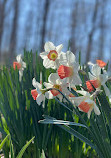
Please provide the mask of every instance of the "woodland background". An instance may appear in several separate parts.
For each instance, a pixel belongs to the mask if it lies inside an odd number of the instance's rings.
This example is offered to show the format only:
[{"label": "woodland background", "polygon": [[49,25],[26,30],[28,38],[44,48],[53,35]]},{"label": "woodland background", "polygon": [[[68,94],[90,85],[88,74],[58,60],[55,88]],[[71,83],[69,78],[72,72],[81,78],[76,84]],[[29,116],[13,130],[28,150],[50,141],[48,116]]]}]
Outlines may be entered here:
[{"label": "woodland background", "polygon": [[102,59],[107,62],[111,57],[111,0],[0,0],[0,59],[1,63],[7,62],[11,63],[14,58],[15,58],[16,54],[23,53],[23,49],[36,51],[37,50],[39,54],[43,49],[44,43],[47,41],[52,41],[56,45],[63,43],[64,47],[63,51],[66,51],[68,46],[68,42],[70,39],[70,46],[72,51],[78,56],[80,50],[82,54],[82,62],[84,63],[90,60],[90,61],[95,62],[96,59]]}]

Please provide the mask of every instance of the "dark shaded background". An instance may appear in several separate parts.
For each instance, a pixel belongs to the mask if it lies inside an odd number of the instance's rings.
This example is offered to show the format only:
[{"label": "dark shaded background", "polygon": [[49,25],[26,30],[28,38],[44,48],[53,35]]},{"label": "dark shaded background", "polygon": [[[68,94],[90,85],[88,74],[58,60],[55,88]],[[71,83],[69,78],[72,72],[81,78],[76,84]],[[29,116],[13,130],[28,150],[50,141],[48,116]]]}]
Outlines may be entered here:
[{"label": "dark shaded background", "polygon": [[107,62],[111,57],[111,0],[0,0],[0,59],[3,64],[5,60],[8,62],[14,59],[16,54],[23,53],[23,49],[31,50],[40,52],[43,51],[43,46],[46,41],[52,41],[56,45],[63,43],[64,47],[63,51],[66,51],[68,46],[68,41],[70,40],[71,49],[77,56],[80,49],[82,53],[82,61],[85,62],[90,60],[95,62],[96,59],[103,59]]}]

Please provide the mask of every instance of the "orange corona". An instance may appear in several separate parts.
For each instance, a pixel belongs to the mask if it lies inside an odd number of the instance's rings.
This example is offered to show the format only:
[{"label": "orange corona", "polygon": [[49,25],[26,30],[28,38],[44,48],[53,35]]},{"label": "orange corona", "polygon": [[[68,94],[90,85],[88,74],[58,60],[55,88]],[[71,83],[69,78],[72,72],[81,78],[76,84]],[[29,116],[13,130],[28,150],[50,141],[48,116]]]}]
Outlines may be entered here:
[{"label": "orange corona", "polygon": [[38,95],[37,90],[35,89],[30,91],[32,92],[31,93],[34,100],[36,100],[36,98]]},{"label": "orange corona", "polygon": [[[100,81],[96,79],[96,80],[89,80],[89,81],[86,81],[86,85],[89,91],[90,92],[94,90],[93,86],[95,87],[95,89],[98,88],[101,86]],[[92,86],[92,85],[94,85]]]},{"label": "orange corona", "polygon": [[78,107],[83,111],[83,112],[88,113],[88,110],[89,112],[91,105],[92,107],[92,104],[88,104],[88,103],[84,101],[80,103]]},{"label": "orange corona", "polygon": [[18,62],[13,62],[13,66],[14,70],[15,70],[17,66],[18,71],[21,67],[21,64]]},{"label": "orange corona", "polygon": [[102,68],[106,66],[106,63],[101,60],[96,60],[97,64]]},{"label": "orange corona", "polygon": [[62,65],[60,66],[59,66],[58,70],[58,74],[61,79],[68,77],[71,77],[73,74],[73,68],[71,67],[66,66]]}]

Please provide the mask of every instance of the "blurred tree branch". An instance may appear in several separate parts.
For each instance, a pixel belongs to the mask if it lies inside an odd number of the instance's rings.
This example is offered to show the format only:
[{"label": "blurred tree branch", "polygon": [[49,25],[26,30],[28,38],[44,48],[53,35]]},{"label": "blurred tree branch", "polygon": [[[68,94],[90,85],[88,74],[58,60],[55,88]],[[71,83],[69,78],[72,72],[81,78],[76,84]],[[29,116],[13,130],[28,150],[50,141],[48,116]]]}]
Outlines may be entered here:
[{"label": "blurred tree branch", "polygon": [[86,62],[90,60],[92,45],[93,41],[93,37],[96,29],[97,28],[96,23],[98,10],[99,4],[99,0],[96,0],[95,2],[94,11],[92,17],[92,27],[89,33],[88,38],[87,46],[86,53]]},{"label": "blurred tree branch", "polygon": [[20,0],[14,0],[13,6],[14,8],[14,14],[12,26],[12,29],[10,41],[10,53],[9,54],[11,58],[11,60],[14,58],[16,46],[17,44],[17,33],[18,29],[17,31],[18,27],[18,20],[19,10],[19,6]]},{"label": "blurred tree branch", "polygon": [[1,49],[2,43],[2,39],[4,28],[5,12],[5,8],[7,1],[8,0],[4,0],[2,1],[4,2],[0,1],[0,61],[1,59],[1,53],[2,53]]},{"label": "blurred tree branch", "polygon": [[47,24],[46,26],[47,22],[48,14],[50,2],[50,0],[45,0],[44,8],[43,21],[41,32],[41,50],[43,50],[43,47],[45,42],[46,28]]},{"label": "blurred tree branch", "polygon": [[71,51],[75,53],[73,54],[77,53],[74,51],[77,49],[76,46],[76,33],[77,29],[76,31],[77,26],[78,18],[79,20],[78,15],[78,7],[79,3],[77,0],[74,4],[74,8],[72,12],[72,19],[71,32]]}]

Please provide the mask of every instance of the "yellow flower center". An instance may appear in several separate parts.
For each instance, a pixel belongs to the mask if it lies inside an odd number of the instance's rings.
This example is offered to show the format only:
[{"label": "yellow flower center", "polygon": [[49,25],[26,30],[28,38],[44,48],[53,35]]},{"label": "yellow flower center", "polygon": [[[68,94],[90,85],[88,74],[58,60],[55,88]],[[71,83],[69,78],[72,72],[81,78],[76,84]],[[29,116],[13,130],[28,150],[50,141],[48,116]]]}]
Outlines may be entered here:
[{"label": "yellow flower center", "polygon": [[44,89],[40,89],[41,93],[44,94],[46,94],[44,93],[48,90]]},{"label": "yellow flower center", "polygon": [[55,85],[52,87],[60,90],[61,88],[61,86],[59,85]]},{"label": "yellow flower center", "polygon": [[47,55],[49,59],[55,61],[57,59],[58,55],[58,54],[55,50],[51,50],[48,55]]},{"label": "yellow flower center", "polygon": [[57,54],[53,53],[51,55],[51,59],[55,59],[57,56]]}]

